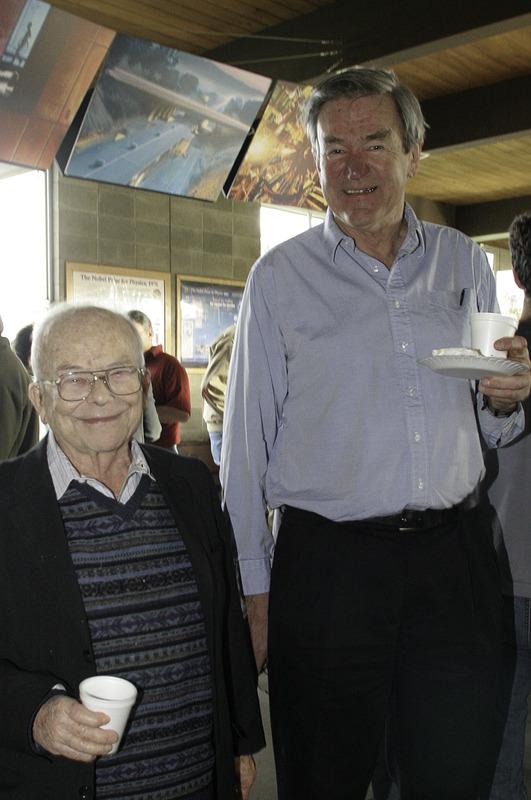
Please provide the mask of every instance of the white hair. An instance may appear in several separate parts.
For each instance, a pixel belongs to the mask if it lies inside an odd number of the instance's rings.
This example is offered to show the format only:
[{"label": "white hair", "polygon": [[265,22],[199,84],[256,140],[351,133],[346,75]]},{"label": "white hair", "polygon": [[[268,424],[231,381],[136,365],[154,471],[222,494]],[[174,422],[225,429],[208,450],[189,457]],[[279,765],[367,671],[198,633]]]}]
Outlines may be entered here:
[{"label": "white hair", "polygon": [[54,306],[41,322],[36,325],[33,334],[31,354],[32,367],[36,382],[48,378],[47,371],[49,367],[48,346],[57,328],[64,326],[75,320],[76,322],[86,320],[93,324],[95,329],[99,328],[101,324],[117,324],[123,328],[124,337],[129,338],[137,356],[137,366],[140,368],[144,366],[143,346],[138,331],[129,319],[124,315],[105,308],[91,305],[78,305],[61,303]]}]

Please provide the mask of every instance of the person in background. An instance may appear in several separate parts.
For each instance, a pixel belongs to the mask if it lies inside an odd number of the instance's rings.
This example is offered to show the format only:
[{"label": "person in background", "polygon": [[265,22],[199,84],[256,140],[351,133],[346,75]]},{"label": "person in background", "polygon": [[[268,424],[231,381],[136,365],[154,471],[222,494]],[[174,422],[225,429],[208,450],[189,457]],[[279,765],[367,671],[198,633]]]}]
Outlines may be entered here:
[{"label": "person in background", "polygon": [[154,443],[159,439],[162,431],[162,426],[157,413],[151,381],[144,394],[143,403],[143,412],[141,420],[137,430],[134,435],[135,439],[140,442]]},{"label": "person in background", "polygon": [[211,451],[214,463],[219,466],[221,455],[223,420],[228,373],[231,355],[234,341],[235,327],[234,323],[223,331],[210,346],[208,365],[201,384],[201,392],[203,399],[203,418],[206,424],[211,444]]},{"label": "person in background", "polygon": [[[142,344],[133,325],[123,316],[99,307],[58,306],[36,327],[32,352],[34,380],[30,387],[31,400],[50,431],[31,452],[0,465],[0,719],[0,798],[20,797],[26,800],[109,800],[116,798],[200,800],[231,800],[240,795],[247,800],[255,773],[252,753],[264,746],[256,690],[256,672],[234,573],[230,539],[208,469],[196,459],[178,457],[160,448],[138,444],[132,437],[140,419],[146,383]],[[134,682],[140,695],[121,747],[115,755],[108,755],[117,733],[101,727],[109,717],[86,709],[78,700],[79,681],[94,674],[114,674]]]},{"label": "person in background", "polygon": [[[417,171],[426,126],[416,97],[390,70],[359,67],[326,77],[312,91],[306,110],[307,128],[328,210],[324,223],[270,250],[251,270],[240,309],[228,385],[221,464],[221,484],[236,539],[257,665],[261,669],[267,652],[272,728],[280,800],[365,800],[389,714],[393,721],[402,794],[408,800],[473,800],[490,775],[501,644],[501,593],[489,522],[476,500],[484,466],[478,425],[489,448],[507,444],[524,430],[521,402],[529,396],[530,374],[484,378],[472,391],[470,381],[446,377],[419,364],[418,359],[444,347],[470,347],[470,311],[496,311],[496,286],[486,256],[479,247],[459,231],[419,220],[405,198],[406,181]],[[497,348],[529,368],[529,355],[524,337],[498,339]],[[266,519],[266,506],[283,509],[270,578],[273,541]]]},{"label": "person in background", "polygon": [[33,323],[25,326],[19,330],[11,344],[12,348],[30,375],[32,374],[31,363],[31,349],[32,343]]},{"label": "person in background", "polygon": [[188,421],[191,413],[191,406],[189,380],[185,369],[175,357],[167,353],[163,352],[162,345],[153,345],[153,327],[149,317],[140,310],[130,310],[127,315],[139,332],[144,348],[145,363],[150,374],[156,408],[162,428],[161,436],[152,444],[175,450],[180,442],[180,425]]},{"label": "person in background", "polygon": [[0,460],[10,459],[28,450],[37,443],[39,434],[38,417],[28,397],[29,376],[24,366],[12,349],[9,340],[3,336],[3,322],[0,317]]},{"label": "person in background", "polygon": [[[504,594],[507,641],[504,656],[504,679],[510,684],[511,696],[504,734],[490,796],[491,800],[523,800],[528,796],[524,775],[524,758],[528,699],[531,688],[531,412],[531,404],[529,398],[525,402],[526,421],[524,432],[506,447],[486,453],[487,472],[485,482],[490,502],[495,510],[494,521],[495,542],[502,576],[502,589]],[[517,335],[525,338],[531,348],[531,210],[514,218],[509,231],[509,241],[514,278],[518,286],[524,290],[524,300]]]}]

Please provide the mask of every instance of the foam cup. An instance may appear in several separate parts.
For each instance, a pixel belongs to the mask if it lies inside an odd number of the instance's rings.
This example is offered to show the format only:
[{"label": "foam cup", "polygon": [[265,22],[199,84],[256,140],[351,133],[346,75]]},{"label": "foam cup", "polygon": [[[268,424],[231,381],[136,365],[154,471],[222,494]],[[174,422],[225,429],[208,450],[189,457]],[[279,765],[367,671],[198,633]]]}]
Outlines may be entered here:
[{"label": "foam cup", "polygon": [[513,317],[491,312],[475,312],[471,314],[471,347],[480,351],[483,356],[503,358],[507,358],[507,351],[497,350],[494,347],[494,342],[501,338],[514,336],[517,328],[517,322]]},{"label": "foam cup", "polygon": [[90,710],[104,713],[110,717],[110,721],[100,727],[118,732],[119,738],[108,755],[113,755],[117,751],[131,711],[137,696],[137,689],[132,683],[120,677],[104,675],[97,675],[83,680],[79,686],[79,695],[81,703]]}]

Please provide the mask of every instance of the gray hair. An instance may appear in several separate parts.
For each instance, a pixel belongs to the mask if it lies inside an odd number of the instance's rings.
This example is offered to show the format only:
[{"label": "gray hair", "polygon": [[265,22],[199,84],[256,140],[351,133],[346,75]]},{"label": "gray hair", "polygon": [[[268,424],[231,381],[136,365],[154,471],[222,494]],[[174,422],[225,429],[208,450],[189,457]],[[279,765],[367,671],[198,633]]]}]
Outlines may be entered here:
[{"label": "gray hair", "polygon": [[317,120],[322,107],[326,102],[346,97],[354,99],[361,97],[379,95],[390,95],[394,101],[402,126],[402,140],[404,152],[409,153],[414,144],[423,143],[427,126],[418,100],[411,90],[400,82],[396,74],[391,70],[366,67],[354,67],[342,71],[331,76],[327,76],[315,86],[304,108],[303,119],[315,159],[319,156],[317,132]]},{"label": "gray hair", "polygon": [[150,319],[144,312],[134,309],[127,312],[126,315],[130,321],[138,324],[147,332],[153,327]]},{"label": "gray hair", "polygon": [[32,367],[36,382],[47,378],[48,360],[48,349],[51,338],[58,327],[66,326],[73,321],[88,321],[97,329],[104,324],[122,325],[125,337],[129,337],[136,352],[137,366],[144,367],[143,346],[138,332],[130,320],[124,315],[102,307],[87,305],[75,305],[62,303],[55,305],[42,321],[35,326],[33,334],[31,354]]}]

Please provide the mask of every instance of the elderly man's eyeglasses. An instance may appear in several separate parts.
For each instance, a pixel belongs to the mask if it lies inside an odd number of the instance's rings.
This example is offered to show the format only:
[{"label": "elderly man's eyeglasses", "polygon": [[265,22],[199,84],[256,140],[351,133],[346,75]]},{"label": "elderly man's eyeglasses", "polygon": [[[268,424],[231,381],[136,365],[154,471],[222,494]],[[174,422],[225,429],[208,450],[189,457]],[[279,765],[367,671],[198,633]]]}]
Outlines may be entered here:
[{"label": "elderly man's eyeglasses", "polygon": [[86,399],[90,394],[97,379],[103,382],[111,394],[118,396],[123,396],[133,394],[139,391],[142,385],[142,379],[145,373],[144,369],[131,366],[119,366],[107,370],[89,371],[69,371],[55,380],[43,380],[39,383],[48,383],[56,386],[60,397],[66,401],[81,401]]}]

